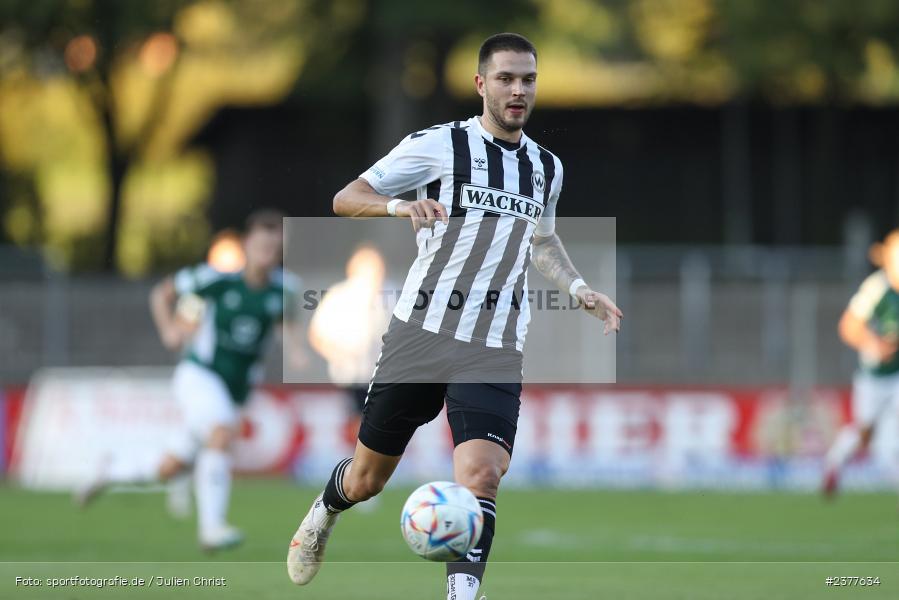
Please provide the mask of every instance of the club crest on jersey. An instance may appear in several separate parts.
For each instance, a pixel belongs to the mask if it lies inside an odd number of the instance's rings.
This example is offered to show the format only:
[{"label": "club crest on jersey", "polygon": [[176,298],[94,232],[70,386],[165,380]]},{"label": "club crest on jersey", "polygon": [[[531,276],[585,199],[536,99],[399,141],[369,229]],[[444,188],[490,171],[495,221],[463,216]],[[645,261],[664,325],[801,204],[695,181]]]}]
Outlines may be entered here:
[{"label": "club crest on jersey", "polygon": [[507,215],[526,220],[535,225],[542,214],[543,208],[542,204],[529,197],[486,186],[463,184],[461,191],[460,205],[467,209],[479,209],[498,214]]},{"label": "club crest on jersey", "polygon": [[539,171],[534,171],[531,177],[531,182],[533,186],[536,193],[543,193],[545,186],[545,178],[543,173]]}]

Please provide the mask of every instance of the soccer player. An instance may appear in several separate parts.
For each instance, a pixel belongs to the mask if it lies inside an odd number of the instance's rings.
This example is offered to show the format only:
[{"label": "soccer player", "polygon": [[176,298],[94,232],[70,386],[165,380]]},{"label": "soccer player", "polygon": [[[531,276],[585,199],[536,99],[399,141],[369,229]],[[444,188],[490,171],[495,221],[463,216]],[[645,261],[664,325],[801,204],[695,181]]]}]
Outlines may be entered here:
[{"label": "soccer player", "polygon": [[[291,323],[282,323],[292,303],[284,303],[295,291],[295,284],[279,267],[282,254],[282,212],[261,209],[248,217],[243,243],[246,259],[245,267],[237,273],[222,273],[205,264],[185,268],[154,286],[150,297],[151,313],[163,344],[170,350],[186,350],[175,371],[172,390],[184,416],[185,428],[164,455],[128,459],[114,456],[94,481],[78,492],[77,500],[85,505],[111,484],[165,482],[193,468],[200,546],[206,550],[216,550],[238,545],[242,540],[242,533],[226,521],[231,486],[231,465],[230,448],[237,434],[240,412],[260,372],[259,363],[273,327],[279,328],[287,341],[294,340]],[[179,321],[176,311],[178,298],[189,294],[200,296],[206,303],[197,331],[191,334]]]},{"label": "soccer player", "polygon": [[[592,315],[605,321],[604,332],[617,331],[622,314],[608,297],[591,289],[573,267],[554,229],[555,210],[562,185],[562,165],[558,158],[522,132],[535,103],[537,84],[537,52],[531,42],[518,34],[504,33],[489,37],[480,48],[475,86],[484,103],[482,115],[415,132],[334,197],[335,213],[349,217],[392,216],[411,219],[419,248],[384,338],[381,356],[373,373],[354,456],[339,462],[291,541],[287,560],[289,577],[297,584],[308,584],[320,567],[326,543],[341,512],[379,493],[393,472],[416,428],[436,417],[445,403],[454,441],[454,478],[478,496],[484,515],[483,532],[477,546],[458,562],[447,563],[447,595],[454,600],[475,599],[494,537],[499,483],[510,464],[519,412],[524,338],[529,318],[526,275],[530,261],[544,275],[575,298]],[[396,200],[397,194],[417,189],[417,201]]]},{"label": "soccer player", "polygon": [[852,421],[841,428],[827,455],[822,490],[826,497],[833,496],[837,489],[841,470],[852,457],[868,448],[876,428],[877,420],[895,405],[899,387],[899,267],[899,229],[887,235],[882,244],[877,244],[872,248],[871,257],[874,263],[881,268],[867,277],[850,301],[839,322],[838,330],[842,341],[859,353],[859,368],[853,379],[852,402]]}]

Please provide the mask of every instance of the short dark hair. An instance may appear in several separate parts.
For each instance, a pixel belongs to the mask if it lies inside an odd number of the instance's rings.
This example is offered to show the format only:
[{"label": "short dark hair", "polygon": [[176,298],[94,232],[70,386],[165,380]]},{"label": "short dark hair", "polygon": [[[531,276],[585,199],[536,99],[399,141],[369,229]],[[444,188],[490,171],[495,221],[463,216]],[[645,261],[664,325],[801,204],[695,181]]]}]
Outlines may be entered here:
[{"label": "short dark hair", "polygon": [[482,76],[486,71],[486,66],[493,54],[497,52],[510,50],[516,52],[529,53],[533,55],[535,60],[537,59],[537,51],[534,45],[526,38],[520,34],[512,33],[500,33],[488,37],[482,44],[479,51],[478,60],[478,71]]},{"label": "short dark hair", "polygon": [[263,208],[252,212],[246,219],[244,232],[249,233],[258,227],[269,230],[276,229],[280,230],[282,226],[282,219],[287,216],[284,212],[273,208]]}]

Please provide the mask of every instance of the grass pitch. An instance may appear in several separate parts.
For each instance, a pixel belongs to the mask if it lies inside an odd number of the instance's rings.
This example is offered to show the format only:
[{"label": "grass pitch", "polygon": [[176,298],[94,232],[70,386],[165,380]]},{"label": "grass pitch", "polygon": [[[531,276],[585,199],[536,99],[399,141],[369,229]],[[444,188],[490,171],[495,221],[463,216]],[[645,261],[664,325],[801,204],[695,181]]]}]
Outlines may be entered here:
[{"label": "grass pitch", "polygon": [[[738,494],[703,492],[678,493],[511,489],[500,491],[498,529],[483,591],[491,600],[570,599],[796,599],[829,597],[899,598],[899,508],[894,494],[849,494],[827,504],[815,495],[778,493]],[[76,510],[67,495],[28,492],[5,485],[0,492],[0,598],[221,598],[346,600],[445,599],[443,566],[418,559],[407,549],[399,533],[399,511],[410,489],[390,486],[369,513],[354,508],[342,517],[328,547],[328,561],[312,584],[300,589],[289,582],[284,565],[288,542],[317,490],[297,487],[286,481],[238,480],[235,485],[230,520],[245,530],[248,541],[240,548],[208,557],[196,547],[193,521],[175,521],[166,515],[162,495],[155,493],[113,493],[101,498],[87,511]],[[879,585],[827,586],[826,577],[879,577]],[[118,578],[100,588],[98,578]]]}]

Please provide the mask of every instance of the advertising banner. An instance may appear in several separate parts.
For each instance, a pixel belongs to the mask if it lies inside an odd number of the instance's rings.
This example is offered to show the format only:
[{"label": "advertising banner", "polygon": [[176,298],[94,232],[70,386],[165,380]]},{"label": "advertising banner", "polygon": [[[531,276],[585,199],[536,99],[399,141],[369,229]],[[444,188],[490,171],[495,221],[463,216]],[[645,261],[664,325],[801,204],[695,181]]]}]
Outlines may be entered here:
[{"label": "advertising banner", "polygon": [[[840,426],[852,417],[848,389],[820,388],[797,392],[784,388],[629,388],[614,386],[529,386],[525,387],[508,484],[530,485],[681,488],[812,489],[820,483],[823,456]],[[135,454],[161,456],[181,431],[182,415],[171,394],[170,371],[151,369],[54,369],[37,375],[23,398],[7,395],[4,412],[7,465],[15,478],[25,486],[43,489],[67,489],[93,476],[111,456]],[[351,455],[358,418],[348,392],[329,386],[282,385],[258,388],[243,410],[234,463],[239,472],[255,474],[289,474],[300,480],[320,484],[339,459]],[[410,482],[451,477],[452,440],[444,413],[416,432],[395,477]],[[869,489],[889,487],[899,471],[899,416],[894,410],[883,417],[869,453],[855,460],[846,471],[845,484],[848,488]]]}]

